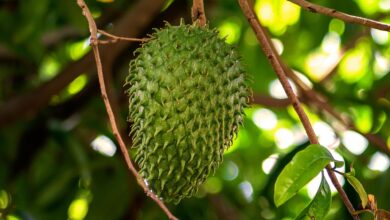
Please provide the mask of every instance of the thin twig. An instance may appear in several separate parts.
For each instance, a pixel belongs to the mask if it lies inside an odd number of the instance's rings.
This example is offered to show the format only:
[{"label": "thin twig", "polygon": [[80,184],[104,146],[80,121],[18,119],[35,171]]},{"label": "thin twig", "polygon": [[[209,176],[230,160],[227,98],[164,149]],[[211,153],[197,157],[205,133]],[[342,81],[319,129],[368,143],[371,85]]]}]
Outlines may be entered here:
[{"label": "thin twig", "polygon": [[[146,38],[132,38],[116,36],[114,35],[99,29],[98,28],[97,32],[107,37],[111,38],[112,39],[104,42],[114,43],[120,40],[124,41],[137,42],[145,42],[150,39]],[[99,43],[103,41],[99,40]]]},{"label": "thin twig", "polygon": [[131,160],[125,144],[120,134],[116,121],[116,117],[113,112],[111,105],[111,101],[109,100],[103,72],[102,65],[99,52],[97,36],[98,31],[97,30],[96,24],[87,6],[83,0],[77,0],[77,3],[82,10],[83,15],[85,16],[88,22],[89,28],[91,35],[90,40],[91,46],[93,50],[96,63],[97,70],[99,82],[101,93],[107,112],[109,119],[110,124],[112,128],[114,135],[119,144],[121,152],[124,158],[128,168],[135,177],[138,183],[143,189],[147,195],[154,200],[171,220],[175,220],[177,219],[169,210],[165,205],[153,192],[149,190],[145,183],[143,179],[138,173],[133,164]]},{"label": "thin twig", "polygon": [[372,28],[381,30],[390,32],[390,25],[385,23],[380,22],[375,20],[365,18],[347,14],[347,13],[340,12],[334,9],[329,8],[312,3],[305,0],[287,0],[289,1],[300,6],[305,9],[309,11],[314,13],[318,13],[342,20],[348,23],[358,24]]},{"label": "thin twig", "polygon": [[206,24],[206,18],[204,9],[204,5],[203,0],[193,0],[192,13],[192,20],[193,22],[198,21],[198,25],[201,26],[205,26]]},{"label": "thin twig", "polygon": [[[277,54],[267,33],[258,20],[252,8],[248,4],[247,0],[238,0],[244,14],[247,17],[248,21],[252,27],[261,46],[277,75],[287,95],[290,99],[294,108],[298,115],[304,127],[309,139],[312,144],[319,144],[318,139],[306,114],[301,106],[300,102],[297,97],[294,93],[288,80],[285,72],[281,63],[281,59],[278,54]],[[355,214],[355,210],[352,205],[334,173],[331,166],[328,164],[326,167],[327,172],[333,184],[338,191],[340,196],[347,208],[349,212],[355,220],[360,220],[359,216]]]}]

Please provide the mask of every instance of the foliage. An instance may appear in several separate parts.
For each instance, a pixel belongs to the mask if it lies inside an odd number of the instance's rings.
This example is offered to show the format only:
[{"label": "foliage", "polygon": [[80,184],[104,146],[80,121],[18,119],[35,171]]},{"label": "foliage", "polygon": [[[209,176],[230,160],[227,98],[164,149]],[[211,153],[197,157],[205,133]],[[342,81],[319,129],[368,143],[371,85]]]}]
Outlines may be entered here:
[{"label": "foliage", "polygon": [[[94,64],[90,56],[87,25],[75,1],[20,0],[0,2],[0,160],[0,218],[17,219],[163,219],[162,211],[144,193],[128,173],[120,155],[116,150],[114,140],[98,90]],[[270,30],[274,42],[284,61],[297,71],[300,78],[312,88],[327,98],[325,102],[341,115],[341,119],[334,118],[312,102],[295,86],[319,138],[320,144],[328,149],[335,161],[345,161],[345,167],[354,164],[355,174],[346,178],[341,175],[343,186],[356,209],[362,201],[362,186],[367,195],[367,203],[371,204],[370,195],[374,195],[379,208],[373,212],[381,215],[390,209],[389,195],[390,189],[389,157],[379,150],[377,144],[367,140],[372,134],[381,138],[390,146],[390,46],[389,33],[347,23],[321,15],[308,12],[284,0],[255,0],[254,7],[263,24]],[[330,196],[325,179],[320,174],[299,190],[294,196],[277,209],[274,203],[274,186],[284,167],[309,145],[303,129],[293,109],[283,101],[286,97],[244,16],[235,0],[205,1],[207,17],[211,27],[217,27],[227,42],[237,47],[252,81],[251,86],[254,92],[254,104],[245,110],[246,116],[233,145],[225,152],[223,164],[192,199],[185,199],[178,205],[169,205],[171,211],[181,219],[294,219],[305,209],[310,216],[319,203],[332,204],[324,219],[351,219],[329,180]],[[110,76],[118,111],[122,119],[120,125],[126,128],[127,100],[122,87],[133,51],[138,45],[133,43],[114,57],[104,59],[105,73]],[[388,0],[367,1],[359,0],[340,1],[325,0],[313,2],[355,15],[367,17],[390,23]],[[112,31],[127,12],[137,5],[137,1],[113,0],[89,0],[87,2],[101,29]],[[141,29],[136,37],[143,37],[153,32],[152,27],[162,27],[165,20],[177,25],[183,15],[189,24],[191,2],[176,0],[152,18],[152,22]],[[146,6],[144,16],[132,20],[127,29],[141,28],[135,24],[146,19]],[[17,97],[31,97],[26,106],[19,105]],[[122,43],[101,46],[107,53]],[[59,92],[49,85],[54,80],[60,88]],[[371,214],[361,213],[362,219],[373,219]],[[38,93],[30,92],[39,87],[45,88]],[[343,165],[337,171],[346,172]],[[49,102],[41,98],[49,95]],[[324,213],[329,207],[321,206]],[[149,0],[151,5],[159,0]],[[18,110],[12,106],[23,106]],[[73,77],[70,84],[67,77]]]}]

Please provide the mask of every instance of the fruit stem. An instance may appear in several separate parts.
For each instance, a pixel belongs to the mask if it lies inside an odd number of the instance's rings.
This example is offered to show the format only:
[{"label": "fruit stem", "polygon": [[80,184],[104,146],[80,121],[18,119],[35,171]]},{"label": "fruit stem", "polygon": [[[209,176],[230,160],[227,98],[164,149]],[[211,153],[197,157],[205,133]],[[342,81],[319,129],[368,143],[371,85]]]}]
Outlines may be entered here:
[{"label": "fruit stem", "polygon": [[197,22],[198,25],[201,26],[201,27],[206,25],[206,18],[204,9],[204,5],[203,0],[193,0],[192,13],[192,20],[193,22]]}]

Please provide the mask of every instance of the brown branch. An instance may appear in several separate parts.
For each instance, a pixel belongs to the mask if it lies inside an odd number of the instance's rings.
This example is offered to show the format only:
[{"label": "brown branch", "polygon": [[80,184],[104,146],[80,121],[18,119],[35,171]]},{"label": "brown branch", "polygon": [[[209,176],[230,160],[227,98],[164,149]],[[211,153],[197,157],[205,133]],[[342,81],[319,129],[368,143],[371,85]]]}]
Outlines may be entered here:
[{"label": "brown branch", "polygon": [[292,102],[288,99],[279,99],[273,98],[269,96],[260,94],[259,93],[255,93],[253,96],[253,100],[252,102],[253,104],[257,104],[269,107],[286,107],[290,105],[291,103]]},{"label": "brown branch", "polygon": [[348,129],[354,130],[355,132],[359,133],[369,140],[379,150],[388,155],[390,155],[390,149],[387,145],[386,141],[380,137],[374,134],[361,132],[355,125],[350,118],[343,116],[332,107],[328,102],[327,98],[313,90],[309,87],[292,71],[286,68],[285,70],[287,74],[293,81],[303,92],[302,94],[307,97],[308,101],[310,101],[314,104],[320,109],[328,113],[340,122]]},{"label": "brown branch", "polygon": [[390,86],[388,85],[386,85],[380,88],[375,92],[375,96],[378,98],[385,98],[388,93],[390,93]]},{"label": "brown branch", "polygon": [[165,213],[169,219],[177,219],[169,210],[161,200],[148,188],[143,179],[138,173],[131,161],[127,148],[120,134],[119,129],[116,122],[116,117],[111,106],[111,100],[109,99],[107,89],[105,83],[105,77],[103,71],[99,50],[97,38],[97,29],[96,24],[87,6],[83,0],[77,0],[77,3],[82,10],[83,15],[85,16],[88,22],[89,28],[91,35],[90,40],[94,55],[96,63],[97,70],[99,82],[101,93],[107,112],[109,119],[110,124],[112,128],[114,135],[119,144],[121,152],[124,158],[128,168],[131,172],[136,178],[138,183],[143,189],[147,195],[155,201]]},{"label": "brown branch", "polygon": [[[281,59],[273,46],[271,41],[266,31],[262,26],[256,16],[252,8],[251,8],[246,0],[238,0],[242,10],[244,14],[247,18],[251,26],[254,31],[263,51],[267,57],[276,73],[287,95],[290,99],[294,108],[300,119],[304,127],[309,139],[312,144],[318,144],[318,139],[316,135],[306,114],[301,106],[300,102],[297,97],[294,93],[289,83],[281,61]],[[328,164],[326,167],[327,172],[333,184],[338,191],[340,196],[347,208],[349,212],[355,220],[360,219],[358,215],[354,214],[355,210],[352,205],[342,187],[338,181],[335,174],[332,170],[331,166]]]},{"label": "brown branch", "polygon": [[[0,103],[0,127],[2,127],[17,120],[23,119],[27,117],[32,117],[49,103],[52,97],[60,92],[71,82],[76,78],[83,73],[93,74],[94,60],[92,52],[90,52],[79,60],[69,64],[51,80],[44,83],[38,87]],[[148,1],[138,1],[114,23],[113,29],[112,33],[119,36],[135,36],[139,35],[143,32],[145,27],[149,25],[154,17],[159,13],[166,0],[150,0]],[[127,48],[131,42],[122,41],[107,47],[101,47],[101,53],[102,59],[106,62],[114,62],[116,57],[121,54],[123,50]]]},{"label": "brown branch", "polygon": [[379,22],[375,20],[365,18],[347,14],[347,13],[340,12],[334,9],[329,8],[312,3],[305,0],[287,0],[289,1],[300,6],[305,9],[311,12],[323,14],[328,16],[342,20],[348,23],[358,24],[372,28],[381,30],[390,32],[390,25],[385,23]]},{"label": "brown branch", "polygon": [[145,42],[149,39],[147,38],[140,38],[142,39],[136,38],[132,38],[116,36],[107,32],[98,29],[97,32],[107,37],[111,38],[111,40],[105,41],[104,41],[99,40],[99,44],[103,43],[102,42],[114,43],[121,40],[123,41],[138,42]]},{"label": "brown branch", "polygon": [[192,13],[192,21],[194,22],[198,20],[198,25],[201,26],[205,26],[206,24],[206,18],[204,9],[204,5],[203,0],[193,0]]}]

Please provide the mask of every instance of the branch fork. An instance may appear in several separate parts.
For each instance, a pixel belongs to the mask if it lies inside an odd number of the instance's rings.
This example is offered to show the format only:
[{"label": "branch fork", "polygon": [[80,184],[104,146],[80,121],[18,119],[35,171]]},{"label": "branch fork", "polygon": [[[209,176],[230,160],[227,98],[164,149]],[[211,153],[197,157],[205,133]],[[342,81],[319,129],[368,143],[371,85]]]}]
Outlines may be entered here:
[{"label": "branch fork", "polygon": [[118,142],[120,149],[129,170],[133,175],[146,194],[148,196],[157,203],[159,207],[163,210],[167,217],[171,220],[178,220],[170,211],[166,206],[148,187],[143,180],[143,178],[139,175],[130,158],[126,145],[121,137],[117,123],[116,116],[114,113],[111,103],[111,101],[108,97],[108,92],[105,84],[105,80],[99,51],[99,42],[97,38],[98,29],[89,9],[83,0],[77,0],[77,3],[82,10],[83,15],[87,18],[88,24],[91,36],[90,37],[90,44],[93,50],[94,55],[96,63],[97,70],[99,82],[102,98],[106,108],[109,119],[110,124],[112,128],[114,136]]}]

